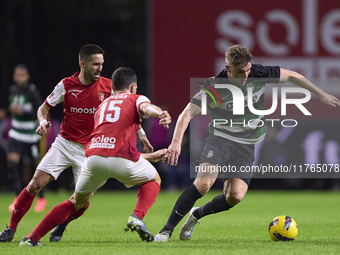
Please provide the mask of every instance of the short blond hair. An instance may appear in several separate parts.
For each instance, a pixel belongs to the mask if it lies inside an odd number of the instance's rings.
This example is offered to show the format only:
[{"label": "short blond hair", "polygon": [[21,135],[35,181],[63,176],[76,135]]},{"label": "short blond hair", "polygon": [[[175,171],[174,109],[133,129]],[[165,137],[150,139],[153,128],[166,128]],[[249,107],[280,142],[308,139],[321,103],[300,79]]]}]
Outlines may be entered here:
[{"label": "short blond hair", "polygon": [[229,47],[226,52],[225,55],[225,60],[228,65],[232,65],[236,66],[240,64],[244,64],[244,65],[252,61],[253,57],[249,49],[243,46],[237,45],[232,45],[234,46]]}]

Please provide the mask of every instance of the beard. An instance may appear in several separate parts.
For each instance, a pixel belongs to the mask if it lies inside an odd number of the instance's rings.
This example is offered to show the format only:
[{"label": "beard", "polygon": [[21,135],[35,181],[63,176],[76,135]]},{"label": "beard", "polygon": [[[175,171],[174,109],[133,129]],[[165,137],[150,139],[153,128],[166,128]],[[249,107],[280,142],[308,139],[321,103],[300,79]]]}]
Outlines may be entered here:
[{"label": "beard", "polygon": [[99,76],[95,76],[97,75],[100,75],[100,71],[99,73],[97,72],[91,72],[90,70],[86,69],[85,68],[84,75],[86,79],[86,80],[90,81],[95,82],[99,80]]}]

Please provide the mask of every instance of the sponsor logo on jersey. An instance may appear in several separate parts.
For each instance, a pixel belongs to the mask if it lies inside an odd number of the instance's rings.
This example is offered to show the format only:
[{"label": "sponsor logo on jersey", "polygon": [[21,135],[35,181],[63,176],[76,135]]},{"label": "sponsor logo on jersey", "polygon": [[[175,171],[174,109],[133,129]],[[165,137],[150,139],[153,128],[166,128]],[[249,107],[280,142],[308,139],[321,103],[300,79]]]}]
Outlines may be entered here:
[{"label": "sponsor logo on jersey", "polygon": [[76,99],[79,93],[76,93],[72,92],[71,95],[73,95]]},{"label": "sponsor logo on jersey", "polygon": [[115,137],[107,137],[103,135],[100,136],[96,137],[95,137],[91,139],[91,142],[90,149],[93,148],[101,148],[114,149],[115,145],[116,139]]},{"label": "sponsor logo on jersey", "polygon": [[95,107],[89,108],[81,108],[71,107],[70,110],[71,113],[79,113],[90,114],[94,114],[96,110],[96,108]]},{"label": "sponsor logo on jersey", "polygon": [[78,95],[80,95],[78,94],[82,92],[82,90],[69,90],[68,93],[69,93],[75,97],[76,99]]}]

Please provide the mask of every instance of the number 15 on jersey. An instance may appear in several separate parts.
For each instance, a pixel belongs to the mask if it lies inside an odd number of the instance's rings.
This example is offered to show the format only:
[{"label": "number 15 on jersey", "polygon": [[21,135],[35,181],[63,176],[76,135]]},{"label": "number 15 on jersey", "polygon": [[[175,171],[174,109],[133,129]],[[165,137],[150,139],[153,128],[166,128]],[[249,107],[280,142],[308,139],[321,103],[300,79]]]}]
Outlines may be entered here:
[{"label": "number 15 on jersey", "polygon": [[[99,123],[97,124],[101,125],[103,122],[104,121],[113,123],[114,122],[118,121],[118,120],[120,116],[121,108],[118,106],[116,105],[124,103],[123,102],[123,100],[111,100],[113,101],[106,102],[102,105],[100,113]],[[109,105],[106,111],[106,107],[109,102]]]}]

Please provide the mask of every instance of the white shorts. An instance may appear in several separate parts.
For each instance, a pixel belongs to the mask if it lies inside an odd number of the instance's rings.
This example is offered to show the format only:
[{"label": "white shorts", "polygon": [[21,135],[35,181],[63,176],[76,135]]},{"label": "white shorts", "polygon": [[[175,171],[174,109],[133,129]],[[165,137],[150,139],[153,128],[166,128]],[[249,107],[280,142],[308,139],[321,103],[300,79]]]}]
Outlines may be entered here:
[{"label": "white shorts", "polygon": [[118,157],[107,157],[94,155],[87,158],[86,159],[84,164],[82,173],[76,185],[76,189],[75,190],[79,193],[86,194],[94,192],[104,185],[109,178],[114,178],[125,185],[128,188],[139,184],[143,184],[151,180],[155,177],[157,172],[153,165],[148,161],[141,156],[137,162],[122,158]]},{"label": "white shorts", "polygon": [[71,166],[72,168],[75,183],[76,183],[81,173],[82,166],[84,162],[85,158],[85,151],[84,146],[79,143],[64,139],[64,138],[58,135],[49,150],[45,155],[37,167],[37,169],[47,173],[53,176],[55,181],[63,171],[67,168]]}]

